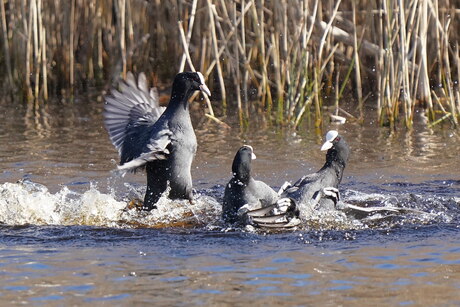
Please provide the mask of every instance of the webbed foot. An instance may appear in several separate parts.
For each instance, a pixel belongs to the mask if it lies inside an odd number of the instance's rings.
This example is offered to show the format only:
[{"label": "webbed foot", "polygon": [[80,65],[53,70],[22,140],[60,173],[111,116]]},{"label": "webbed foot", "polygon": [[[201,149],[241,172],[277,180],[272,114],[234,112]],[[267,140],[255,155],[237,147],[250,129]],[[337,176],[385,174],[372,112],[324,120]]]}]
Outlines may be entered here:
[{"label": "webbed foot", "polygon": [[143,201],[137,198],[130,200],[129,202],[125,208],[124,211],[135,209],[139,211],[150,211],[157,208],[156,206],[149,207],[145,206]]}]

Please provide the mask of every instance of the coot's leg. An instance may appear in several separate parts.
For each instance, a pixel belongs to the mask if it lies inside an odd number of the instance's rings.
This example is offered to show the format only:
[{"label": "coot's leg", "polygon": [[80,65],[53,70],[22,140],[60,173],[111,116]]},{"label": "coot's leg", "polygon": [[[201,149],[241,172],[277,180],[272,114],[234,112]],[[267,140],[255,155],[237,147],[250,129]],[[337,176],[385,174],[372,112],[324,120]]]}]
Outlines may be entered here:
[{"label": "coot's leg", "polygon": [[147,177],[147,188],[144,200],[144,205],[142,209],[148,211],[150,211],[157,208],[155,204],[156,204],[163,193],[167,187],[167,176],[165,168],[161,167],[155,162],[149,162],[146,167]]}]

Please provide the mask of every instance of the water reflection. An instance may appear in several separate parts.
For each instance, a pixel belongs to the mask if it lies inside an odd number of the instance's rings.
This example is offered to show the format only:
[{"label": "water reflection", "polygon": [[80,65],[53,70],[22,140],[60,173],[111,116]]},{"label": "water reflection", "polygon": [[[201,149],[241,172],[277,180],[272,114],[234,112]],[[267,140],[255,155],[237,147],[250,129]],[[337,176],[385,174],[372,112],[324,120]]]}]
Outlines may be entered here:
[{"label": "water reflection", "polygon": [[[0,166],[11,174],[16,172],[19,163],[24,172],[17,177],[27,175],[46,184],[70,184],[68,177],[81,177],[81,181],[101,181],[114,166],[111,160],[118,160],[116,151],[112,148],[102,124],[101,112],[102,106],[96,98],[91,98],[95,103],[51,103],[38,108],[8,105],[4,107],[4,117],[5,125],[0,126],[0,140],[3,144]],[[225,183],[230,173],[231,160],[236,150],[244,143],[252,144],[259,158],[254,165],[256,174],[273,185],[281,185],[284,180],[294,180],[305,174],[320,167],[325,159],[319,149],[323,132],[318,133],[305,125],[297,131],[281,128],[265,127],[258,122],[251,122],[247,130],[241,131],[232,117],[224,119],[233,129],[227,129],[204,117],[201,104],[194,107],[194,119],[199,145],[193,176],[199,187]],[[406,178],[410,181],[443,176],[448,179],[459,178],[457,173],[452,171],[459,162],[458,157],[460,138],[456,130],[431,130],[422,123],[416,122],[414,129],[391,132],[385,128],[378,128],[369,121],[362,126],[350,122],[341,126],[325,125],[323,131],[334,128],[344,134],[352,149],[352,155],[345,176],[367,176],[374,181],[387,181],[398,176]],[[141,183],[144,178],[138,175],[129,179]],[[52,180],[55,175],[61,180]]]}]

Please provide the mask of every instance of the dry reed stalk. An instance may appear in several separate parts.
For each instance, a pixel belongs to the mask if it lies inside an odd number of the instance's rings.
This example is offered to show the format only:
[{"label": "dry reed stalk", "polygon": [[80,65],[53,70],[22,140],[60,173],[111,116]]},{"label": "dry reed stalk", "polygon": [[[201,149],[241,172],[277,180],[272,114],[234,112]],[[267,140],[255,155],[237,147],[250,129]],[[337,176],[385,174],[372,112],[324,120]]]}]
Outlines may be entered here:
[{"label": "dry reed stalk", "polygon": [[[184,31],[182,25],[182,21],[178,21],[179,31],[180,31],[180,35],[184,50],[184,53],[186,57],[188,65],[189,65],[192,71],[196,71],[196,70],[191,59],[189,52],[189,47],[187,43]],[[216,119],[214,113],[212,105],[209,99],[206,95],[203,95],[206,102],[210,114],[209,114],[211,118]]]},{"label": "dry reed stalk", "polygon": [[434,100],[438,105],[444,115],[440,118],[436,120],[431,121],[428,125],[429,128],[431,128],[447,119],[448,119],[455,125],[452,118],[452,114],[444,109],[443,105],[439,98],[437,96],[434,90],[432,93]]},{"label": "dry reed stalk", "polygon": [[[190,43],[191,37],[193,30],[195,20],[197,5],[198,1],[197,0],[193,0],[192,5],[188,27],[186,39],[186,45],[188,46]],[[185,52],[182,56],[180,64],[179,69],[180,72],[184,70],[186,58]]]},{"label": "dry reed stalk", "polygon": [[422,1],[422,12],[420,20],[421,25],[420,30],[420,61],[419,65],[420,69],[420,78],[418,84],[417,82],[419,99],[427,102],[428,106],[428,112],[430,120],[434,119],[434,112],[433,105],[430,92],[430,85],[428,73],[428,56],[427,51],[428,21],[428,5],[427,1]]},{"label": "dry reed stalk", "polygon": [[[42,0],[36,0],[36,17],[34,29],[37,33],[33,37],[38,40],[35,43],[36,47],[35,64],[35,98],[38,99],[40,94],[41,89],[45,92],[43,81],[42,77],[42,83],[40,83],[40,75],[44,76],[43,75],[43,55],[45,51],[46,47],[43,43],[44,38],[43,36],[44,30],[43,21]],[[45,95],[47,98],[47,93],[43,95],[46,101]]]},{"label": "dry reed stalk", "polygon": [[355,66],[354,72],[355,70],[356,87],[358,102],[358,106],[360,114],[359,118],[362,122],[364,116],[363,111],[363,102],[362,87],[360,67],[361,66],[358,51],[358,44],[357,33],[356,24],[357,26],[356,17],[356,5],[354,1],[352,1],[353,18],[352,21],[354,26],[353,29],[353,33],[354,43],[353,47],[354,53],[353,51],[354,68]]},{"label": "dry reed stalk", "polygon": [[[27,93],[26,95],[29,102],[33,100],[33,94],[31,86],[30,77],[31,68],[30,59],[32,50],[31,49],[32,31],[32,27],[33,15],[29,10],[27,26],[26,29],[25,27],[27,35],[26,52],[26,59],[25,80],[25,85]],[[35,1],[34,0],[30,0],[30,7],[34,6]],[[25,3],[23,2],[24,12],[25,10]],[[26,18],[26,16],[24,13],[23,17]]]},{"label": "dry reed stalk", "polygon": [[202,38],[201,45],[200,52],[201,50],[200,65],[200,71],[203,71],[204,73],[206,65],[208,65],[207,60],[207,40],[206,36]]},{"label": "dry reed stalk", "polygon": [[39,90],[40,86],[39,81],[40,69],[39,62],[40,56],[38,36],[39,31],[38,24],[38,16],[39,12],[38,5],[39,0],[32,0],[33,2],[31,10],[31,13],[33,17],[33,44],[34,58],[33,56],[34,66],[33,64],[35,74],[34,81],[34,95],[35,99],[37,99],[39,95]]},{"label": "dry reed stalk", "polygon": [[413,102],[410,96],[409,73],[409,69],[407,61],[407,50],[406,25],[405,6],[403,0],[398,0],[399,4],[399,37],[400,51],[399,55],[400,63],[402,69],[400,72],[401,74],[399,78],[400,80],[397,86],[401,87],[405,119],[405,123],[408,128],[412,127],[412,104]]},{"label": "dry reed stalk", "polygon": [[270,39],[271,37],[271,46],[273,47],[270,53],[272,56],[274,75],[277,91],[277,112],[276,119],[277,123],[283,123],[283,100],[284,90],[281,79],[280,62],[279,46],[279,42],[277,39],[279,36],[272,33]]},{"label": "dry reed stalk", "polygon": [[[459,70],[454,49],[459,40],[457,16],[460,12],[444,1],[400,0],[350,2],[309,0],[298,1],[295,8],[290,1],[242,0],[237,2],[219,1],[164,1],[108,0],[72,1],[46,0],[1,0],[0,7],[4,56],[0,61],[5,70],[3,77],[10,83],[22,84],[28,96],[45,97],[46,83],[55,92],[96,80],[110,79],[112,71],[145,68],[156,75],[166,75],[166,71],[183,67],[188,60],[182,49],[184,36],[188,51],[201,50],[188,56],[208,76],[215,74],[218,78],[218,86],[225,91],[225,100],[232,101],[226,91],[232,87],[241,124],[250,116],[249,110],[266,110],[264,116],[282,124],[286,123],[298,127],[303,117],[313,110],[316,119],[322,116],[323,93],[329,96],[333,88],[339,89],[338,98],[355,86],[361,116],[363,101],[372,91],[371,84],[377,84],[377,115],[380,124],[388,124],[394,128],[402,118],[408,127],[412,124],[416,99],[426,100],[429,119],[434,120],[435,111],[441,107],[431,102],[430,86],[442,84],[444,92],[439,94],[447,110],[458,119],[459,105],[457,88],[453,82]],[[149,32],[152,36],[152,43],[138,48],[137,42]],[[182,25],[183,35],[177,27],[177,20],[188,20]],[[444,32],[450,14],[450,31]],[[259,101],[249,104],[249,100],[257,96]],[[273,105],[271,95],[276,92],[276,100]],[[375,15],[369,17],[368,6]]]},{"label": "dry reed stalk", "polygon": [[71,92],[73,92],[74,84],[74,46],[75,24],[75,1],[77,0],[71,0],[70,5],[71,5],[70,12],[70,17],[69,24],[70,22],[69,41],[69,51],[68,49],[69,57],[69,68],[70,66],[69,76],[70,88]]},{"label": "dry reed stalk", "polygon": [[[240,126],[243,126],[244,122],[244,115],[242,105],[240,84],[242,84],[240,67],[239,62],[240,53],[238,49],[238,35],[233,36],[234,40],[233,45],[236,65],[235,63],[234,67],[236,78],[235,82],[236,84],[236,93],[237,101],[238,115]],[[233,19],[232,17],[233,25],[233,29],[238,29],[237,16],[237,12],[236,3],[233,3]],[[245,53],[244,49],[242,53]]]},{"label": "dry reed stalk", "polygon": [[261,79],[261,83],[259,87],[259,96],[262,99],[261,104],[266,110],[269,115],[272,110],[272,101],[267,68],[264,27],[264,0],[260,0],[261,2],[260,16],[259,16],[256,5],[255,0],[252,0],[252,13],[253,23],[257,32],[256,32],[260,55],[258,55],[258,59],[262,70]]},{"label": "dry reed stalk", "polygon": [[126,77],[127,69],[126,65],[127,65],[126,41],[125,33],[126,21],[126,0],[119,0],[118,4],[119,6],[119,19],[120,23],[119,30],[119,43],[121,52],[122,68],[122,76],[124,80]]},{"label": "dry reed stalk", "polygon": [[42,57],[42,80],[43,94],[43,98],[46,102],[47,101],[49,97],[48,92],[48,71],[47,67],[46,40],[46,30],[47,29],[43,28],[41,36],[42,36],[41,44],[42,52],[41,51]]},{"label": "dry reed stalk", "polygon": [[1,18],[2,28],[3,40],[5,56],[5,64],[7,71],[7,78],[9,90],[13,90],[14,83],[13,80],[11,65],[10,53],[8,28],[7,25],[5,9],[5,0],[0,0],[0,8]]},{"label": "dry reed stalk", "polygon": [[[94,51],[94,42],[95,30],[94,30],[96,26],[97,18],[93,18],[88,26],[89,30],[87,31],[89,32],[88,36],[88,40],[89,48]],[[95,79],[95,75],[94,60],[92,56],[88,56],[87,69],[85,73],[86,77],[86,79],[94,80]],[[95,9],[94,0],[90,0],[88,6],[85,11],[85,17],[87,18],[91,16],[96,16],[95,11]]]},{"label": "dry reed stalk", "polygon": [[[241,21],[240,25],[241,25],[240,29],[241,37],[242,61],[245,68],[248,64],[248,59],[246,55],[246,51],[247,49],[246,45],[245,32],[245,15],[247,11],[243,10],[242,9],[241,16]],[[245,109],[238,111],[240,112],[247,116],[248,116],[248,83],[249,75],[248,70],[244,70],[244,74],[242,82],[243,82],[243,100],[244,104],[243,108]],[[245,2],[245,0],[241,0],[241,5],[244,9],[246,7]],[[247,4],[252,5],[252,1]]]},{"label": "dry reed stalk", "polygon": [[[291,67],[288,71],[290,72],[287,76],[287,84],[289,96],[287,107],[288,113],[287,117],[289,122],[294,118],[294,129],[298,126],[306,110],[310,107],[312,100],[314,81],[309,75],[311,61],[310,60],[310,54],[306,49],[311,37],[315,24],[319,5],[319,1],[316,0],[314,4],[311,17],[309,18],[304,17],[299,33],[293,37],[296,42],[302,36],[302,45],[295,48],[291,47],[287,54],[292,54]],[[304,10],[304,16],[308,16],[308,2],[306,2]],[[298,113],[295,115],[295,110],[301,103]],[[307,28],[307,21],[310,21],[310,26]],[[296,66],[299,65],[300,69],[296,70]],[[300,62],[297,64],[297,58]]]},{"label": "dry reed stalk", "polygon": [[442,103],[439,98],[436,94],[436,93],[433,89],[432,94],[435,101],[438,105],[442,113],[444,113],[444,115],[450,115],[450,113],[446,111]]},{"label": "dry reed stalk", "polygon": [[[220,59],[224,51],[228,52],[227,47],[228,49],[228,44],[230,43],[232,36],[234,36],[237,30],[237,27],[232,27],[225,37],[220,43],[221,45],[218,51],[218,56],[214,58],[210,64],[207,68],[205,74],[207,75],[211,74],[211,73],[215,66],[217,62],[217,59]],[[244,53],[242,46],[238,43],[238,50],[241,50],[241,53]],[[237,24],[237,26],[241,20],[242,22],[242,18],[236,20]],[[245,9],[248,11],[249,7]]]},{"label": "dry reed stalk", "polygon": [[[383,99],[382,107],[384,108],[388,121],[389,126],[394,130],[396,120],[398,116],[399,100],[399,93],[400,89],[398,83],[398,66],[401,62],[396,60],[393,52],[394,46],[397,41],[398,25],[398,19],[394,17],[396,12],[394,11],[391,2],[388,7],[386,1],[382,1],[383,7],[384,17],[383,40],[384,44],[382,50],[385,50],[384,55],[383,71],[384,73],[382,90],[383,94]],[[383,119],[380,123],[383,124]]]},{"label": "dry reed stalk", "polygon": [[458,113],[456,109],[455,98],[453,91],[453,84],[450,64],[449,53],[449,43],[448,38],[449,28],[451,23],[451,19],[449,18],[443,30],[443,61],[445,72],[445,82],[444,91],[447,99],[449,103],[451,116],[453,121],[456,126],[458,125],[458,121],[455,115]]},{"label": "dry reed stalk", "polygon": [[[323,61],[323,49],[325,48],[329,49],[326,45],[327,38],[332,28],[332,24],[334,21],[338,11],[339,6],[342,1],[338,0],[334,8],[329,21],[320,40],[320,44],[318,50],[316,62],[316,66],[314,69],[314,91],[315,113],[316,118],[315,123],[315,127],[320,127],[322,120],[321,108],[322,106],[320,94],[320,85],[324,71],[324,69],[328,61]],[[332,56],[333,52],[328,54],[328,58]]]},{"label": "dry reed stalk", "polygon": [[[314,77],[313,82],[314,86],[312,95],[314,100],[315,116],[315,126],[316,128],[320,127],[321,123],[322,123],[321,112],[321,99],[319,93],[320,92],[319,87],[320,80],[319,73],[320,75],[319,69],[315,69],[313,73]],[[298,120],[295,121],[298,122]]]},{"label": "dry reed stalk", "polygon": [[375,58],[376,75],[377,91],[377,121],[380,125],[383,120],[383,111],[382,113],[384,102],[384,94],[383,96],[384,90],[384,79],[383,75],[384,63],[384,54],[383,49],[384,51],[383,32],[383,14],[380,9],[379,12],[377,26],[375,30],[376,35],[378,38],[378,45],[381,51]]},{"label": "dry reed stalk", "polygon": [[[409,52],[408,57],[415,59],[416,63],[421,62],[422,57],[422,53],[418,51],[418,47],[421,43],[420,32],[422,27],[421,24],[421,13],[419,12],[421,8],[420,6],[414,5],[412,10],[410,11],[407,24],[411,25],[407,33],[407,45]],[[418,87],[421,76],[422,69],[420,66],[417,70],[413,64],[412,67],[409,67],[409,79],[411,98],[412,96],[415,102],[418,96],[417,94],[419,90]],[[413,103],[412,107],[414,107],[415,103]],[[417,59],[420,58],[420,60]]]},{"label": "dry reed stalk", "polygon": [[210,23],[212,42],[213,51],[215,56],[216,63],[218,75],[222,99],[222,103],[225,110],[226,106],[226,95],[225,84],[222,70],[219,56],[217,36],[216,33],[214,18],[214,13],[213,6],[214,6],[211,2],[211,0],[207,0]]},{"label": "dry reed stalk", "polygon": [[[129,46],[133,46],[134,44],[134,33],[133,18],[132,14],[131,1],[128,0],[126,3],[126,8],[128,20],[127,19],[127,24],[128,36]],[[128,55],[128,60],[129,58],[129,53]]]},{"label": "dry reed stalk", "polygon": [[[178,24],[180,35],[181,40],[184,51],[184,54],[187,61],[187,63],[192,71],[196,71],[196,70],[193,64],[189,51],[189,46],[183,29],[182,22],[183,21],[178,21]],[[182,70],[178,71],[180,72],[184,71]]]},{"label": "dry reed stalk", "polygon": [[340,106],[339,101],[340,100],[339,97],[340,97],[339,93],[340,75],[340,69],[339,69],[336,75],[335,86],[335,112],[334,112],[337,117],[339,110]]},{"label": "dry reed stalk", "polygon": [[102,71],[104,67],[103,60],[103,39],[102,35],[103,29],[103,25],[102,10],[100,7],[96,9],[97,27],[96,25],[97,31],[97,64],[99,72],[103,72]]},{"label": "dry reed stalk", "polygon": [[[216,6],[212,6],[213,14],[215,17],[214,21],[216,26],[216,35],[218,31],[219,37],[224,38],[223,40],[221,39],[220,41],[222,45],[219,51],[219,55],[217,58],[221,59],[222,52],[226,52],[225,53],[224,59],[230,59],[234,58],[231,52],[231,48],[225,48],[226,45],[232,41],[231,39],[235,32],[235,28],[229,23],[230,18],[226,9],[222,6],[222,16],[219,15],[216,9]],[[225,67],[225,71],[229,73],[226,79],[231,81],[231,75],[233,74],[234,68],[232,68],[232,60],[227,60],[222,62],[223,67]],[[229,32],[226,36],[223,29],[227,26],[231,27]],[[223,109],[225,116],[226,110],[226,105]],[[222,20],[223,24],[220,24]]]},{"label": "dry reed stalk", "polygon": [[454,58],[455,60],[455,64],[457,68],[457,85],[455,91],[455,96],[457,104],[456,106],[457,110],[457,114],[453,114],[455,115],[453,116],[460,117],[460,56],[459,43],[457,42],[455,46],[455,54]]},{"label": "dry reed stalk", "polygon": [[391,49],[388,46],[390,42],[388,30],[389,30],[389,22],[388,13],[386,7],[385,2],[382,2],[383,8],[382,6],[381,24],[379,36],[381,36],[381,53],[379,66],[377,72],[377,74],[381,76],[381,81],[379,91],[379,93],[381,100],[379,112],[380,112],[379,120],[379,124],[383,125],[386,116],[389,120],[391,123],[390,116],[391,102],[390,98],[390,94],[388,90],[389,86],[388,87],[390,72],[390,68],[389,61],[391,53]]}]

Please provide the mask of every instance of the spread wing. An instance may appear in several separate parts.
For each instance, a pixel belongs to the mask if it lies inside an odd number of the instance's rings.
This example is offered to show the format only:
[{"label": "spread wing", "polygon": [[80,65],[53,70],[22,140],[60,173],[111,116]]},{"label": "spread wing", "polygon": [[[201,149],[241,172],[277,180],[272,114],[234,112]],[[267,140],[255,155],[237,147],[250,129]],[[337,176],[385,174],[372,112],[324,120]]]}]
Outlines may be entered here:
[{"label": "spread wing", "polygon": [[317,207],[334,208],[340,197],[336,180],[330,179],[334,176],[327,176],[325,171],[318,172],[304,176],[292,185],[286,183],[279,189],[280,199],[271,205],[247,212],[248,219],[252,225],[263,228],[280,229],[292,228],[300,225],[303,216],[302,212],[307,212],[310,210],[315,210]]},{"label": "spread wing", "polygon": [[165,121],[164,123],[157,122],[166,108],[160,106],[157,90],[152,87],[149,91],[146,79],[145,74],[141,73],[138,78],[137,83],[132,73],[129,72],[126,80],[120,82],[118,90],[114,89],[105,99],[104,124],[109,134],[110,139],[118,151],[121,159],[120,164],[120,169],[135,169],[143,165],[148,161],[159,159],[164,159],[169,152],[166,148],[170,142],[170,132]]}]

